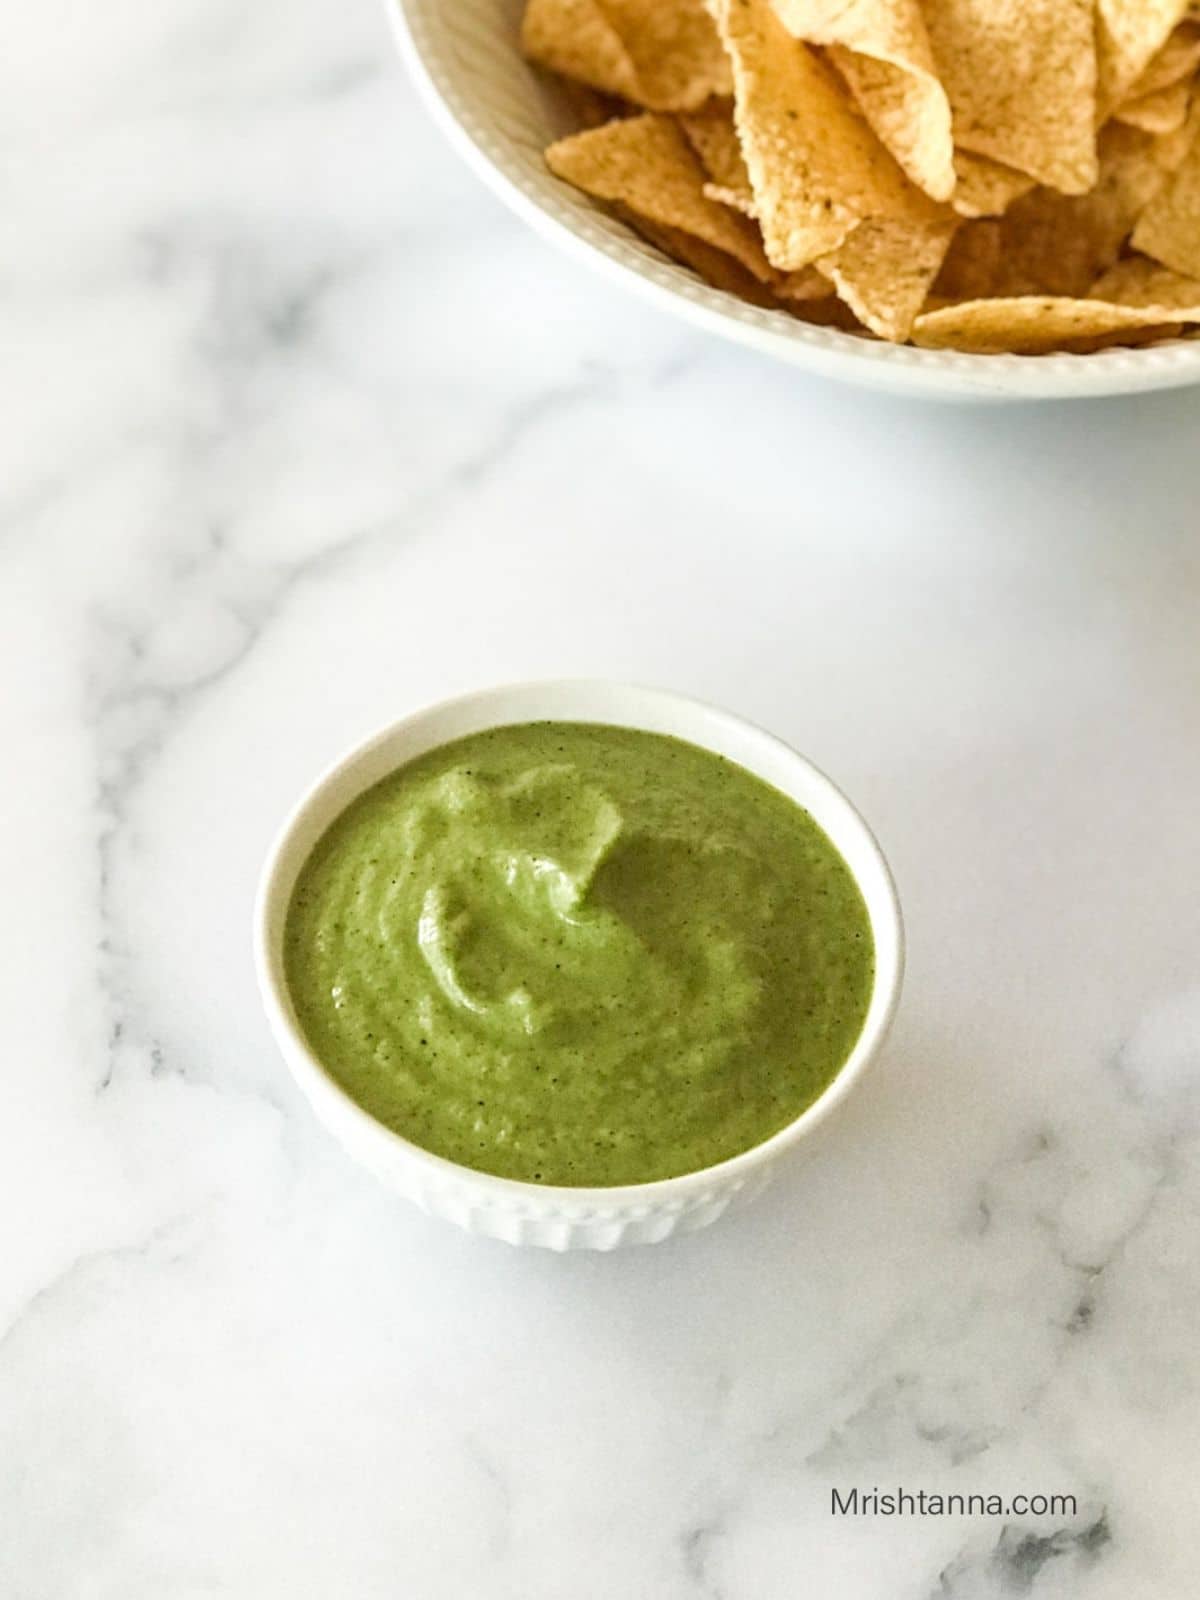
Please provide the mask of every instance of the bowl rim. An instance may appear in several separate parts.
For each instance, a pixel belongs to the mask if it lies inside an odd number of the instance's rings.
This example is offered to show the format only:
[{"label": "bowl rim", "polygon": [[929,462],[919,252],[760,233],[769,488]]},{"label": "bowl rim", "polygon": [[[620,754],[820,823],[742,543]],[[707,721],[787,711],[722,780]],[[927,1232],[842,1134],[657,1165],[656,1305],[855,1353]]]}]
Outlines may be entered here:
[{"label": "bowl rim", "polygon": [[[639,1202],[655,1202],[710,1192],[715,1182],[737,1182],[804,1139],[839,1106],[877,1058],[892,1026],[902,989],[906,956],[903,920],[893,875],[878,842],[862,815],[838,786],[804,755],[760,724],[706,701],[659,687],[593,677],[521,681],[489,686],[426,704],[389,722],[342,753],[309,784],[276,831],[259,876],[253,915],[253,954],[259,993],[273,1035],[294,1078],[320,1119],[328,1123],[335,1110],[379,1153],[404,1158],[447,1180],[464,1181],[514,1210],[605,1210]],[[863,1026],[848,1056],[818,1098],[771,1136],[719,1162],[670,1177],[623,1185],[552,1185],[500,1176],[456,1162],[413,1142],[375,1118],[342,1087],[308,1044],[287,995],[279,938],[272,937],[273,922],[280,936],[294,884],[315,840],[293,861],[295,838],[333,789],[400,735],[472,707],[482,711],[509,698],[575,693],[633,698],[672,715],[718,725],[752,741],[802,774],[806,786],[840,814],[839,833],[853,835],[878,883],[871,892],[837,840],[831,839],[859,888],[871,922],[877,958],[871,996]],[[339,803],[316,837],[364,791],[380,778],[376,775]],[[475,731],[539,719],[530,715],[500,716]],[[878,956],[882,934],[893,952],[890,972],[881,972]],[[701,736],[681,732],[674,735],[709,751],[715,747]],[[425,752],[454,741],[454,736],[431,739]],[[626,717],[614,717],[606,725],[638,728]],[[604,718],[592,715],[572,720],[604,723]]]},{"label": "bowl rim", "polygon": [[[635,247],[629,228],[547,172],[535,186],[505,140],[485,124],[458,90],[459,74],[427,19],[429,0],[382,0],[396,45],[429,110],[453,146],[484,182],[536,231],[565,251],[663,308],[714,334],[823,375],[886,390],[943,399],[1039,400],[1110,396],[1165,389],[1200,382],[1200,338],[1167,340],[1143,347],[1117,347],[1090,353],[1055,352],[1042,355],[987,354],[899,345],[809,324],[783,313],[754,306],[710,285],[640,240]],[[437,0],[433,8],[439,19],[450,0]]]}]

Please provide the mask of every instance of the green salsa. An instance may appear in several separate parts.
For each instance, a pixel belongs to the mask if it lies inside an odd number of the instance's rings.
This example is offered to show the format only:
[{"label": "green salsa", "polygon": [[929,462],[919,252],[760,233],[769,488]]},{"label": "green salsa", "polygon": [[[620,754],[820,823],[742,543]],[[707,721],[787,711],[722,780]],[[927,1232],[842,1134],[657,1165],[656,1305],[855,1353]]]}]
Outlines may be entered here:
[{"label": "green salsa", "polygon": [[861,1031],[873,984],[874,953],[868,913],[849,870],[824,833],[800,806],[732,762],[675,738],[595,724],[542,722],[496,728],[436,749],[377,783],[334,821],[302,868],[285,921],[285,968],[291,999],[311,1049],[341,1086],[379,1121],[432,1152],[482,1171],[548,1185],[613,1185],[662,1179],[709,1165],[762,1142],[808,1107],[835,1077]]}]

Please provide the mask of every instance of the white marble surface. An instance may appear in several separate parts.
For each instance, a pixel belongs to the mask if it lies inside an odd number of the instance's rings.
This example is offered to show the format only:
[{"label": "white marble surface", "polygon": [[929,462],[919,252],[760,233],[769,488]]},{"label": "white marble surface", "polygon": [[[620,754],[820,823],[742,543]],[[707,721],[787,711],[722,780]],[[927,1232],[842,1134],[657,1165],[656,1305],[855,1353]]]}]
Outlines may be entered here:
[{"label": "white marble surface", "polygon": [[[991,1600],[1156,1600],[1194,1594],[1200,1551],[1200,1096],[1200,546],[1200,393],[1041,411],[931,410],[811,383],[662,321],[531,238],[459,167],[412,98],[370,4],[45,0],[10,17],[0,61],[0,727],[3,731],[0,1082],[0,1594],[7,1600],[305,1600],[310,1597],[535,1600]],[[628,674],[715,698],[776,727],[830,769],[862,804],[892,855],[909,915],[911,980],[888,1058],[821,1144],[759,1204],[701,1236],[612,1258],[516,1254],[423,1219],[347,1165],[298,1101],[269,1042],[252,987],[247,927],[256,868],[282,810],[333,752],[406,707],[479,682],[542,673]],[[832,1518],[829,1491],[855,1484],[935,1492],[1075,1493],[1076,1517]]]}]

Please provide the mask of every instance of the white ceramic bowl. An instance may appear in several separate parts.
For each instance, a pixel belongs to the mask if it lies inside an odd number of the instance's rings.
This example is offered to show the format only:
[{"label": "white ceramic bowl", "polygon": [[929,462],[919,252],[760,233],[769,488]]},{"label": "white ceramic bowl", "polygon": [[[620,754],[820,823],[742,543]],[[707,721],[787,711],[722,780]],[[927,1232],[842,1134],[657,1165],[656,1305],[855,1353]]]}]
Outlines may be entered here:
[{"label": "white ceramic bowl", "polygon": [[1139,392],[1200,382],[1200,340],[1176,340],[1141,349],[1117,349],[1085,355],[987,356],[895,346],[804,324],[783,313],[756,308],[707,285],[687,269],[669,260],[594,202],[548,173],[541,154],[548,143],[576,126],[550,84],[522,59],[517,41],[522,0],[385,0],[398,43],[417,83],[453,144],[493,190],[541,233],[616,280],[694,324],[808,370],[877,389],[949,399],[1001,400],[1065,398]]},{"label": "white ceramic bowl", "polygon": [[[483,690],[407,716],[348,754],[319,779],[282,826],[263,873],[255,916],[255,953],[260,990],[274,1035],[294,1076],[315,1110],[351,1155],[428,1212],[474,1232],[516,1244],[599,1249],[655,1240],[711,1223],[733,1203],[760,1193],[777,1161],[802,1141],[844,1099],[879,1050],[897,1005],[903,970],[903,935],[898,903],[887,865],[867,826],[846,798],[804,758],[768,733],[724,711],[663,691],[596,681],[557,681]],[[297,1022],[283,977],[282,938],[286,913],[299,871],[324,830],[358,795],[389,773],[431,749],[486,728],[536,720],[591,721],[673,735],[722,754],[769,782],[802,805],[830,837],[854,874],[870,915],[876,954],[875,984],[861,1035],[837,1078],[801,1116],[769,1140],[729,1160],[677,1178],[621,1187],[552,1187],[500,1178],[457,1165],[408,1141],[372,1118],[340,1088],[311,1052]]]}]

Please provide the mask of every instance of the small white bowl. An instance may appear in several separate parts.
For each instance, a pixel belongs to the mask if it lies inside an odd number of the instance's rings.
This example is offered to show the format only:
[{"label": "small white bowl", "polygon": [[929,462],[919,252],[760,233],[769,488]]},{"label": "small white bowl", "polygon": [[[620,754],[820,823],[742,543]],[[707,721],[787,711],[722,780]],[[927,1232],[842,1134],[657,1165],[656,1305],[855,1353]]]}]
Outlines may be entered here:
[{"label": "small white bowl", "polygon": [[522,0],[385,0],[398,45],[418,86],[453,145],[500,198],[541,233],[586,262],[669,311],[726,338],[818,373],[880,390],[947,399],[994,400],[1046,399],[1142,392],[1200,382],[1200,340],[1175,340],[1140,349],[1116,349],[1084,355],[981,355],[897,346],[799,322],[785,313],[761,309],[714,288],[652,247],[598,204],[549,174],[542,157],[546,145],[576,127],[553,87],[522,58],[518,42]]},{"label": "small white bowl", "polygon": [[[803,757],[765,731],[731,714],[672,693],[599,681],[554,681],[488,689],[430,707],[392,725],[336,763],[309,790],[284,824],[263,870],[255,916],[255,956],[260,990],[273,1033],[302,1091],[349,1153],[426,1211],[474,1232],[524,1246],[608,1249],[630,1243],[652,1242],[711,1223],[733,1203],[760,1193],[778,1159],[794,1148],[845,1098],[879,1050],[896,1009],[903,972],[903,935],[899,907],[888,867],[866,824],[841,792]],[[719,1164],[675,1178],[619,1187],[554,1187],[502,1178],[457,1165],[410,1142],[371,1117],[335,1082],[310,1050],[297,1021],[285,982],[282,953],[285,918],[297,876],[318,838],[357,796],[391,772],[433,748],[487,728],[538,720],[585,721],[672,735],[721,754],[770,783],[804,807],[837,847],[856,879],[869,913],[875,945],[875,984],[860,1038],[837,1077],[806,1112],[765,1142]]]}]

